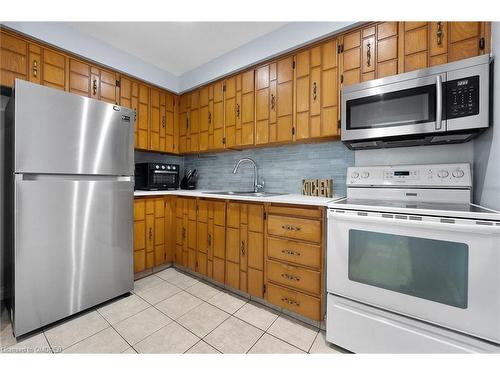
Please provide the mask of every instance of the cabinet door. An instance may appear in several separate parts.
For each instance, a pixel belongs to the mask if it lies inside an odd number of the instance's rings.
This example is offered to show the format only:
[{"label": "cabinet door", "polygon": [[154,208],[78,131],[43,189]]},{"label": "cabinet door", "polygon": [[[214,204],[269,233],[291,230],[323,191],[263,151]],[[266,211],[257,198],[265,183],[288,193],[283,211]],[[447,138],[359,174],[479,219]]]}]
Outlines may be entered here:
[{"label": "cabinet door", "polygon": [[236,146],[236,81],[237,77],[233,76],[225,80],[224,85],[224,98],[225,120],[224,124],[225,132],[225,146],[230,148]]},{"label": "cabinet door", "polygon": [[194,152],[198,151],[199,147],[199,100],[200,92],[201,91],[197,90],[191,93],[191,97],[189,115],[190,139],[188,139],[189,151]]},{"label": "cabinet door", "polygon": [[255,144],[266,144],[270,142],[270,128],[275,126],[276,112],[276,95],[275,91],[276,85],[276,63],[261,66],[255,70],[255,81],[256,101],[255,105],[256,107],[255,114],[256,118],[255,139]]},{"label": "cabinet door", "polygon": [[224,148],[224,103],[223,80],[217,82],[212,85],[213,97],[213,101],[211,110],[209,112],[209,150],[220,150]]},{"label": "cabinet door", "polygon": [[150,143],[148,149],[155,151],[161,151],[160,146],[160,131],[161,125],[160,102],[160,93],[158,89],[152,88],[150,90],[150,122],[149,135]]},{"label": "cabinet door", "polygon": [[481,22],[449,22],[449,62],[480,55],[482,53],[480,41],[481,35]]},{"label": "cabinet door", "polygon": [[154,203],[154,214],[155,218],[153,234],[154,234],[154,265],[157,266],[164,264],[166,262],[165,223],[166,218],[165,211],[165,202],[164,198],[155,198]]},{"label": "cabinet door", "polygon": [[246,268],[245,268],[247,280],[247,292],[252,295],[261,298],[263,297],[263,291],[264,283],[263,279],[264,261],[264,208],[263,204],[248,204],[247,207],[248,222],[246,234],[244,237],[246,241],[246,251],[245,255],[246,259]]},{"label": "cabinet door", "polygon": [[448,62],[448,23],[439,21],[437,22],[429,22],[429,65],[431,66],[443,64]]},{"label": "cabinet door", "polygon": [[272,134],[271,138],[278,142],[292,141],[293,137],[293,61],[293,57],[288,57],[277,61],[277,78],[276,101],[276,134]]},{"label": "cabinet door", "polygon": [[398,31],[399,27],[398,22],[382,22],[377,25],[377,33],[376,40],[377,38],[376,55],[376,78],[380,78],[392,75],[398,74],[399,65],[398,60],[399,36]]},{"label": "cabinet door", "polygon": [[[14,87],[14,82],[16,78],[28,80],[27,67],[28,50],[26,41],[8,34],[1,30],[0,31],[0,79],[0,84],[10,87]],[[32,64],[29,69],[33,69]]]},{"label": "cabinet door", "polygon": [[147,150],[149,143],[148,139],[149,127],[149,100],[150,91],[149,87],[143,84],[138,84],[138,94],[137,127],[138,131],[137,132],[137,148]]},{"label": "cabinet door", "polygon": [[70,72],[69,73],[69,91],[73,93],[88,97],[90,97],[91,84],[91,80],[90,65],[76,59],[70,58],[69,65]]},{"label": "cabinet door", "polygon": [[[199,129],[199,151],[204,151],[208,150],[209,144],[209,124],[211,119],[209,113],[210,111],[209,106],[210,98],[209,92],[212,88],[212,86],[206,86],[200,89],[200,116]],[[212,95],[212,105],[213,103],[213,93]]]},{"label": "cabinet door", "polygon": [[28,53],[28,81],[38,84],[42,84],[42,76],[41,72],[42,68],[42,49],[40,46],[30,43],[28,47],[29,52]]},{"label": "cabinet door", "polygon": [[166,121],[166,93],[162,90],[161,89],[159,100],[160,98],[159,113],[159,119],[160,123],[159,130],[159,147],[160,151],[165,152],[167,151],[166,136],[166,126],[167,128]]},{"label": "cabinet door", "polygon": [[49,87],[65,91],[66,87],[66,57],[62,54],[52,50],[44,48],[42,51],[42,69],[41,80],[39,83]]},{"label": "cabinet door", "polygon": [[428,36],[428,22],[404,22],[404,71],[406,72],[427,67],[428,65],[428,45],[429,41]]},{"label": "cabinet door", "polygon": [[154,203],[154,198],[147,198],[146,201],[146,268],[148,269],[154,267],[154,256],[155,242],[154,244],[155,237],[154,232],[155,226]]},{"label": "cabinet door", "polygon": [[135,199],[134,202],[134,271],[135,273],[144,271],[146,268],[146,234],[145,211],[145,199]]},{"label": "cabinet door", "polygon": [[248,146],[254,144],[255,120],[255,110],[254,71],[253,69],[241,74],[241,98],[237,105],[237,119],[240,123],[240,127],[237,131],[236,137],[238,146]]},{"label": "cabinet door", "polygon": [[342,82],[344,86],[361,82],[361,30],[356,30],[343,36],[343,42],[342,65],[343,70],[342,75]]},{"label": "cabinet door", "polygon": [[103,69],[99,69],[100,77],[100,85],[99,89],[100,95],[99,99],[106,102],[113,104],[118,104],[118,96],[117,77],[117,73]]},{"label": "cabinet door", "polygon": [[188,151],[187,142],[189,135],[189,121],[188,117],[189,99],[189,94],[184,94],[180,96],[179,103],[179,152],[184,153]]},{"label": "cabinet door", "polygon": [[165,137],[165,145],[164,152],[174,153],[176,152],[175,147],[175,111],[175,95],[168,92],[164,92],[165,102],[165,110],[164,117],[162,125],[164,129]]}]

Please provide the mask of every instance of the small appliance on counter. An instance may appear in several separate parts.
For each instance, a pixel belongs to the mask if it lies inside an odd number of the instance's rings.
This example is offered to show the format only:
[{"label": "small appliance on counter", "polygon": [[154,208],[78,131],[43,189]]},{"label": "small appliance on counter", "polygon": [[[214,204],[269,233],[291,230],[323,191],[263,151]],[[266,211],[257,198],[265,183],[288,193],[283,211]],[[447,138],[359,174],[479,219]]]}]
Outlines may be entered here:
[{"label": "small appliance on counter", "polygon": [[182,179],[180,184],[180,188],[186,190],[192,190],[196,189],[197,178],[198,176],[197,171],[198,170],[194,169],[192,170],[188,170],[188,171]]},{"label": "small appliance on counter", "polygon": [[179,183],[179,165],[158,163],[144,162],[146,163],[135,163],[135,190],[173,190],[178,189]]}]

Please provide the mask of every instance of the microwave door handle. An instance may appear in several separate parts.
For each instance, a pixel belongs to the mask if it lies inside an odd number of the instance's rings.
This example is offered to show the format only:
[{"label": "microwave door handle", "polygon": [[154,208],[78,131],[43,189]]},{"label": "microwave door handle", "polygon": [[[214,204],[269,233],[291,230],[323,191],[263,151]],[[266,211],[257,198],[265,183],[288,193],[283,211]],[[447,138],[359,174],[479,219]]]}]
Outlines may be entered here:
[{"label": "microwave door handle", "polygon": [[442,80],[441,75],[437,75],[439,76],[436,76],[436,117],[435,130],[442,130],[442,110],[443,112],[442,104],[443,100],[442,96]]}]

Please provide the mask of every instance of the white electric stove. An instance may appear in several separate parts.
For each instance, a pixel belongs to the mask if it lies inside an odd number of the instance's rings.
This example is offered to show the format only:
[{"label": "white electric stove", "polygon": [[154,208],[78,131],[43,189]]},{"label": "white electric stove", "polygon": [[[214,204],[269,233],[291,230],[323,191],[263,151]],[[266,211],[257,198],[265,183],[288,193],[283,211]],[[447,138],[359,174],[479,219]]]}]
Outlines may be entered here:
[{"label": "white electric stove", "polygon": [[433,352],[500,352],[500,213],[472,204],[472,180],[470,164],[440,164],[436,165],[423,165],[356,167],[348,168],[347,198],[329,204],[328,221],[327,281],[327,340],[354,352],[424,353]]}]

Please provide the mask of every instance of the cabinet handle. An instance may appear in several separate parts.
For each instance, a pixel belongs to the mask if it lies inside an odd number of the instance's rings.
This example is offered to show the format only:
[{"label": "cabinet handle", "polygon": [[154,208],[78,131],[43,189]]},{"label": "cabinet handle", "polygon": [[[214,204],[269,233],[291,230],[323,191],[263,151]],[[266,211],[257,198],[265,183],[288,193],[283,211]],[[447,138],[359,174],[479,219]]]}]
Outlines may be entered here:
[{"label": "cabinet handle", "polygon": [[212,235],[210,234],[208,234],[208,246],[211,247],[212,243]]},{"label": "cabinet handle", "polygon": [[317,97],[317,83],[315,80],[313,83],[313,91],[312,89],[313,97],[313,101],[316,101]]},{"label": "cabinet handle", "polygon": [[437,26],[438,26],[436,34],[437,40],[437,45],[440,46],[442,45],[443,32],[442,27],[442,22],[437,22]]},{"label": "cabinet handle", "polygon": [[286,297],[282,297],[281,300],[281,301],[290,305],[294,305],[298,307],[300,306],[300,303],[291,299],[290,299]]},{"label": "cabinet handle", "polygon": [[301,228],[296,226],[288,225],[281,225],[282,229],[286,230],[295,231],[300,231]]},{"label": "cabinet handle", "polygon": [[238,120],[240,117],[240,106],[237,102],[236,107],[236,116]]},{"label": "cabinet handle", "polygon": [[301,253],[293,250],[292,250],[285,249],[281,250],[281,253],[285,255],[300,256],[301,256]]},{"label": "cabinet handle", "polygon": [[371,65],[371,44],[369,41],[367,44],[367,50],[366,54],[367,60],[367,66],[370,67]]},{"label": "cabinet handle", "polygon": [[186,127],[188,130],[189,126],[189,120],[186,116]]},{"label": "cabinet handle", "polygon": [[162,116],[162,127],[165,128],[166,123],[165,116]]},{"label": "cabinet handle", "polygon": [[276,98],[274,94],[271,94],[271,109],[274,110],[275,110],[276,102]]},{"label": "cabinet handle", "polygon": [[286,279],[290,281],[295,281],[299,282],[300,281],[300,277],[294,275],[283,273],[282,272],[281,277]]},{"label": "cabinet handle", "polygon": [[138,109],[134,108],[134,120],[137,120],[137,110]]},{"label": "cabinet handle", "polygon": [[184,240],[186,237],[186,230],[184,226],[182,229],[182,239]]},{"label": "cabinet handle", "polygon": [[38,64],[37,60],[33,60],[33,64],[32,68],[33,76],[36,78],[38,74]]},{"label": "cabinet handle", "polygon": [[208,115],[208,123],[211,124],[212,118],[211,112],[209,110]]},{"label": "cabinet handle", "polygon": [[245,241],[241,241],[241,248],[240,246],[241,250],[241,255],[244,256],[245,254]]},{"label": "cabinet handle", "polygon": [[149,231],[149,239],[151,242],[153,234],[152,233],[152,229],[150,226]]},{"label": "cabinet handle", "polygon": [[95,78],[93,81],[93,95],[96,95],[97,93],[97,81]]}]

